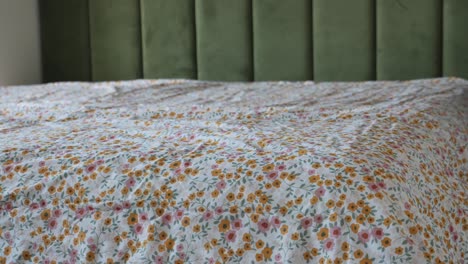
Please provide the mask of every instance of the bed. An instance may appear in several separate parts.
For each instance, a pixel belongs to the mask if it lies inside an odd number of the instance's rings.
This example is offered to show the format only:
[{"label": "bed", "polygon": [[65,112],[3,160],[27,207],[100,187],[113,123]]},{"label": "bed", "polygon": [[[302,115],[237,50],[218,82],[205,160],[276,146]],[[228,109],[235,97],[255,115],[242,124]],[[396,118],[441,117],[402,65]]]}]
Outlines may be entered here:
[{"label": "bed", "polygon": [[71,263],[87,261],[101,263],[107,261],[138,263],[213,263],[217,261],[243,263],[253,261],[295,263],[323,261],[373,263],[464,262],[467,247],[466,196],[468,165],[468,81],[445,78],[405,82],[330,83],[294,82],[223,83],[180,80],[149,80],[102,83],[58,83],[36,86],[1,88],[0,119],[1,172],[0,247],[9,260]]},{"label": "bed", "polygon": [[45,0],[40,2],[44,85],[0,87],[0,263],[362,263],[466,263],[468,251],[467,215],[468,143],[468,42],[465,32],[468,2],[459,0],[396,0],[392,1],[296,0],[144,0],[138,1],[116,0]]}]

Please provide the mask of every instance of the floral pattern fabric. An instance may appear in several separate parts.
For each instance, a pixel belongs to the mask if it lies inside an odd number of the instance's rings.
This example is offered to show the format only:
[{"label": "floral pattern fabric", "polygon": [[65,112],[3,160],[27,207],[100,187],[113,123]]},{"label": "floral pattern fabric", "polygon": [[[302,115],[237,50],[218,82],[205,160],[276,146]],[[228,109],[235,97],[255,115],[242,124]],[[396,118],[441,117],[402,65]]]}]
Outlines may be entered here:
[{"label": "floral pattern fabric", "polygon": [[460,79],[445,78],[404,82],[317,83],[309,82],[227,83],[176,80],[145,80],[103,83],[60,83],[32,86],[0,87],[0,263],[252,263],[464,263],[468,257],[467,189],[468,169],[468,82]]}]

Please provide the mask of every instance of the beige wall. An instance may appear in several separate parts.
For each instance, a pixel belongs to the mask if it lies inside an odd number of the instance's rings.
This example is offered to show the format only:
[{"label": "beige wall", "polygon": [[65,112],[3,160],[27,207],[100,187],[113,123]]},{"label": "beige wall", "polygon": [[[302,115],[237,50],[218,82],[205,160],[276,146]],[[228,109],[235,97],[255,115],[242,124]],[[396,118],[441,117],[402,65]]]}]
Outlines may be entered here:
[{"label": "beige wall", "polygon": [[38,0],[0,0],[0,86],[5,85],[32,84],[41,82],[40,40]]}]

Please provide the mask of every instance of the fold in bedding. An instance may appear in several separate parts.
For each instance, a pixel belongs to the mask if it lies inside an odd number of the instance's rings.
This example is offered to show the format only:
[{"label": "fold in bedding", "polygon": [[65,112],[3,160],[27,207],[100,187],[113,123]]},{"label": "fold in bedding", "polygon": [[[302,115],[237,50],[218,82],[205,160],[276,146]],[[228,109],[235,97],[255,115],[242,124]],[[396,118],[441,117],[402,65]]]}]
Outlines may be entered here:
[{"label": "fold in bedding", "polygon": [[0,263],[81,263],[85,262],[108,263],[249,263],[253,262],[282,263],[464,263],[468,253],[467,215],[468,143],[468,82],[460,79],[445,78],[404,82],[327,83],[300,82],[226,83],[177,80],[144,80],[104,83],[60,83],[32,86],[0,87]]}]

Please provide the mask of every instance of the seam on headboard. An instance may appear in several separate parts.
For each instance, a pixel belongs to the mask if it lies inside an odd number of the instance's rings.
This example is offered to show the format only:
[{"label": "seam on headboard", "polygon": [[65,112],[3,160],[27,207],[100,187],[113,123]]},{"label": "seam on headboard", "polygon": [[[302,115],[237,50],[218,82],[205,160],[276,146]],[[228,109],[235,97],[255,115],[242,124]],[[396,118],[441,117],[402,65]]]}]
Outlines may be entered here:
[{"label": "seam on headboard", "polygon": [[92,53],[92,47],[91,45],[92,41],[91,39],[92,35],[91,33],[90,8],[89,0],[86,0],[86,5],[87,13],[86,11],[88,26],[88,46],[89,54],[88,52],[89,70],[89,81],[93,81],[94,80],[93,73]]}]

